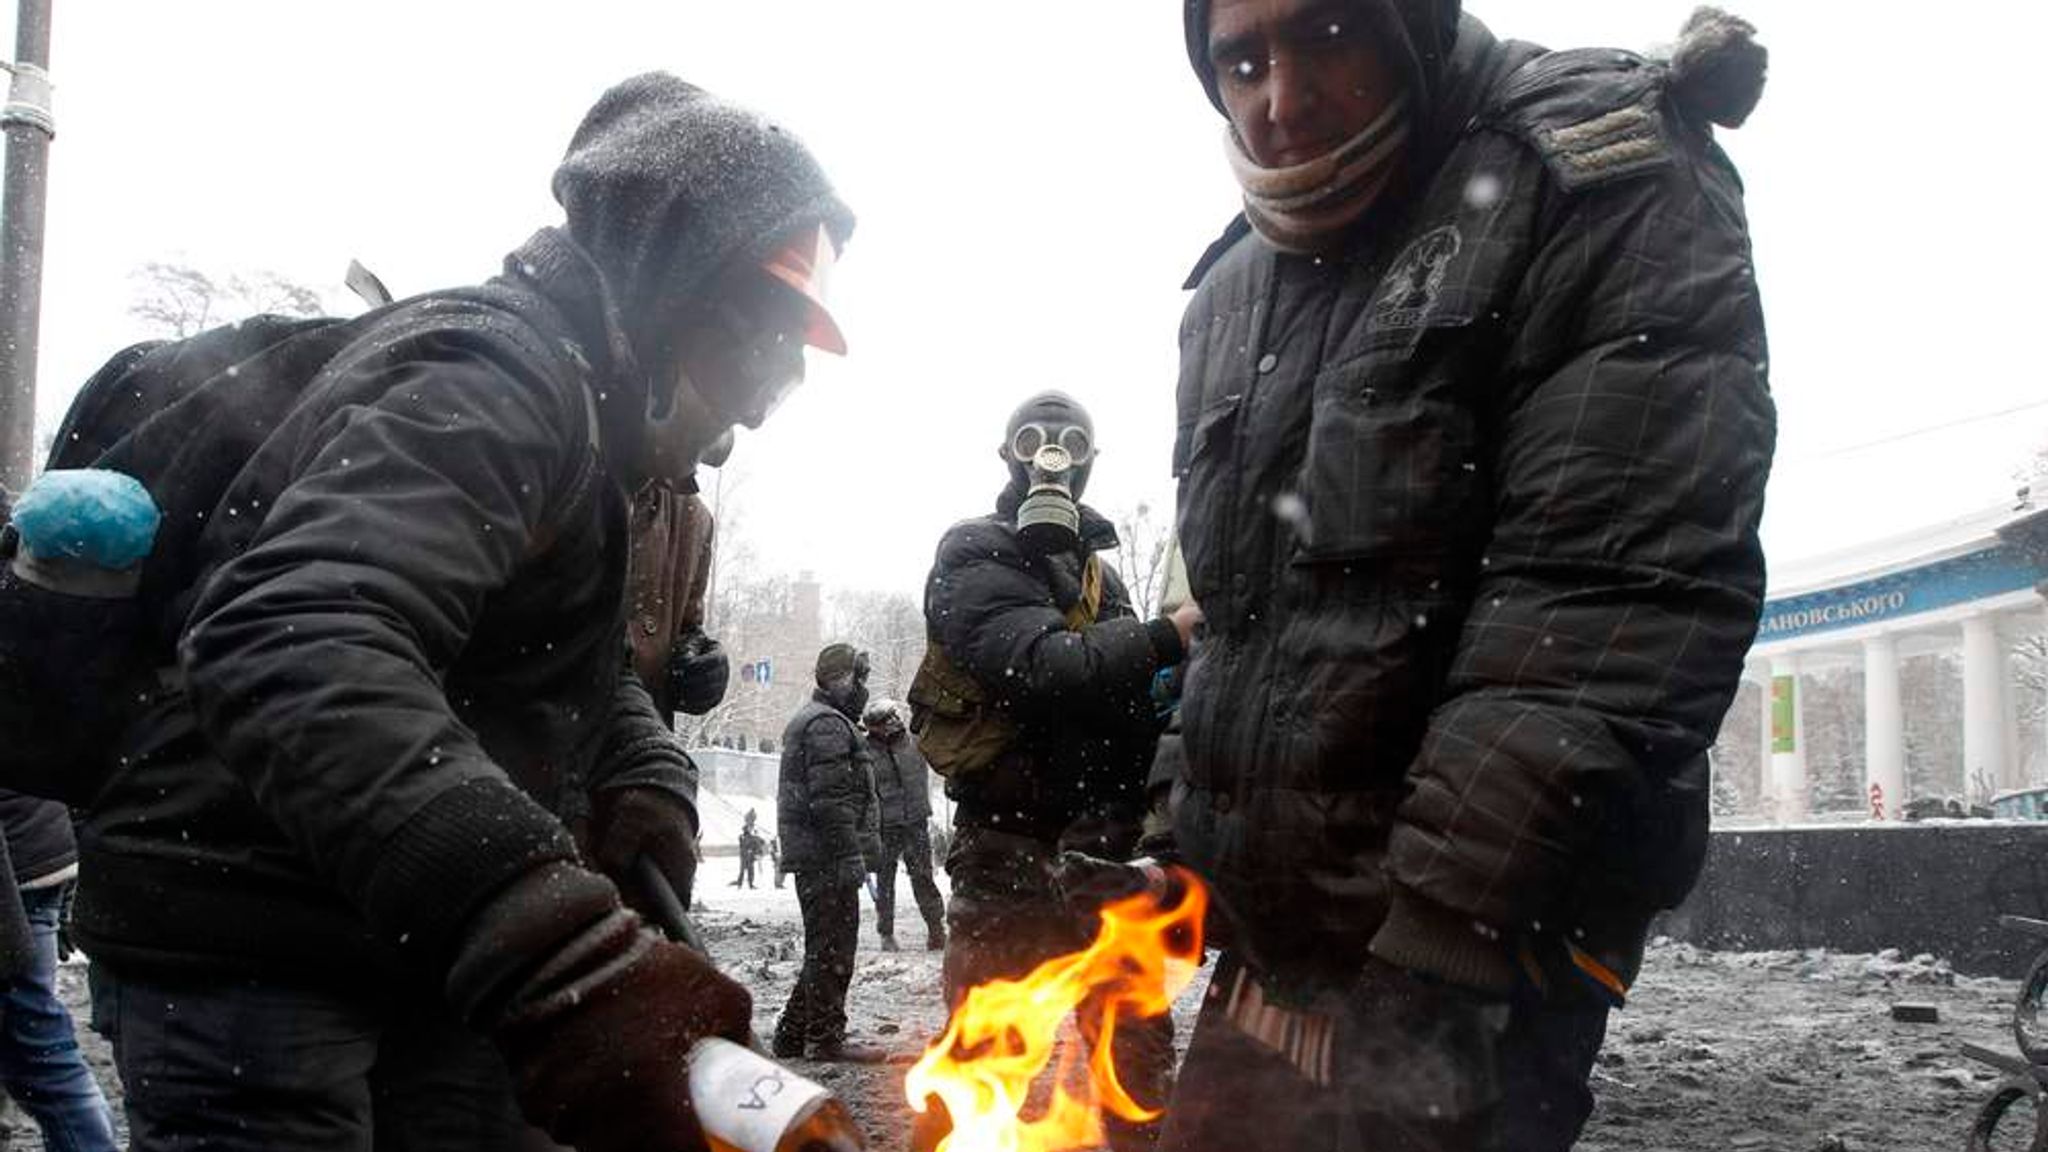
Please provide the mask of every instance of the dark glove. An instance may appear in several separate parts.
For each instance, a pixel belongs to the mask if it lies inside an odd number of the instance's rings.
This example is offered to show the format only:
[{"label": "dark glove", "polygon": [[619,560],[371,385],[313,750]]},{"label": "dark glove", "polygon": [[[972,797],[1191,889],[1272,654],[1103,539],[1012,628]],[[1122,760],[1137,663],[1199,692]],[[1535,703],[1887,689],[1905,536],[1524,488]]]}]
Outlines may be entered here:
[{"label": "dark glove", "polygon": [[1477,1147],[1476,1133],[1487,1129],[1501,1096],[1499,1052],[1511,1012],[1506,1002],[1424,976],[1371,957],[1340,1005],[1329,1005],[1339,1034],[1333,1044],[1344,1056],[1340,1067],[1326,1065],[1343,1080],[1336,1087],[1366,1110],[1396,1118],[1404,1131],[1428,1132],[1440,1136],[1444,1147]]},{"label": "dark glove", "polygon": [[694,808],[678,795],[663,788],[631,785],[600,791],[594,797],[585,855],[615,883],[627,905],[650,919],[659,915],[661,904],[636,871],[636,863],[643,855],[651,860],[685,909],[690,908],[697,862]]},{"label": "dark glove", "polygon": [[627,921],[633,938],[620,959],[604,955],[617,939],[575,941],[586,956],[557,957],[546,970],[590,970],[589,959],[602,957],[601,976],[579,979],[516,1003],[492,1036],[512,1072],[516,1092],[525,1116],[559,1141],[586,1152],[641,1152],[652,1147],[697,1152],[708,1149],[690,1100],[686,1054],[696,1041],[711,1035],[746,1043],[752,1005],[748,993],[685,947],[652,937]]},{"label": "dark glove", "polygon": [[726,693],[730,675],[729,661],[721,645],[700,631],[694,631],[677,639],[671,650],[668,670],[671,694],[679,711],[691,715],[701,715],[710,711],[722,701]]},{"label": "dark glove", "polygon": [[1054,882],[1060,896],[1074,911],[1092,919],[1106,904],[1145,892],[1173,901],[1184,888],[1159,862],[1146,858],[1125,862],[1107,860],[1077,851],[1063,851],[1053,865]]}]

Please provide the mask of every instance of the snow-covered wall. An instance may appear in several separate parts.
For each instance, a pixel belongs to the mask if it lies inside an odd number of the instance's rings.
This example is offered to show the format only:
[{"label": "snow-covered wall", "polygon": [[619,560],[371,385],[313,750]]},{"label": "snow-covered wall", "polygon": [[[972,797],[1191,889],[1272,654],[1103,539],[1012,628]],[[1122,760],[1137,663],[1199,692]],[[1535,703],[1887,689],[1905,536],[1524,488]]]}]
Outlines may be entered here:
[{"label": "snow-covered wall", "polygon": [[1896,948],[1908,955],[1931,952],[1963,973],[2019,977],[2048,941],[1999,925],[2002,913],[2048,920],[2048,823],[1958,821],[1953,823],[1905,824],[1717,831],[1712,835],[1707,863],[1694,893],[1680,909],[1668,915],[1659,931],[1697,945],[1748,950],[1820,948],[1864,952]]}]

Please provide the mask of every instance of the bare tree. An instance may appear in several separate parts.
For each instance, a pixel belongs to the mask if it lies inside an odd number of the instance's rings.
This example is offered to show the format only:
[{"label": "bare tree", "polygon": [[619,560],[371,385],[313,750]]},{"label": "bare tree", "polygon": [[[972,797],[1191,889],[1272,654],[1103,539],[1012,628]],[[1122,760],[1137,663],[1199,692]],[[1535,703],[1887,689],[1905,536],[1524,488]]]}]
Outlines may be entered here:
[{"label": "bare tree", "polygon": [[700,494],[712,512],[715,523],[712,554],[706,593],[706,632],[715,637],[719,636],[725,602],[720,595],[721,579],[728,574],[752,568],[755,554],[746,532],[747,521],[743,497],[750,475],[743,466],[729,462],[717,469],[699,469],[698,480],[703,487]]},{"label": "bare tree", "polygon": [[2048,783],[2048,634],[2037,633],[2022,637],[2015,642],[2012,664],[2017,703],[2015,721],[2020,741],[2018,754],[2025,779],[2030,785]]},{"label": "bare tree", "polygon": [[738,734],[759,734],[776,728],[787,710],[784,696],[747,673],[757,654],[777,649],[777,631],[792,613],[792,587],[789,578],[780,574],[755,575],[750,551],[741,556],[728,556],[726,575],[707,608],[707,615],[717,622],[711,632],[724,647],[736,668],[722,703],[701,717],[686,717],[678,732],[688,747],[716,744]]},{"label": "bare tree", "polygon": [[2026,511],[2041,506],[2048,498],[2048,445],[2043,445],[2033,450],[2012,472],[2015,489],[2014,511]]},{"label": "bare tree", "polygon": [[915,598],[903,592],[843,591],[831,597],[833,633],[869,653],[871,669],[868,687],[875,698],[903,699],[926,650],[926,631],[922,608]]},{"label": "bare tree", "polygon": [[1133,609],[1142,620],[1157,614],[1160,596],[1164,589],[1168,548],[1172,527],[1171,521],[1155,519],[1151,505],[1141,501],[1133,509],[1115,516],[1114,521],[1118,533],[1117,566],[1129,593]]},{"label": "bare tree", "polygon": [[128,311],[162,335],[176,339],[194,335],[212,326],[263,313],[293,316],[318,316],[327,310],[318,292],[267,270],[216,276],[192,265],[149,261],[130,273],[134,293]]}]

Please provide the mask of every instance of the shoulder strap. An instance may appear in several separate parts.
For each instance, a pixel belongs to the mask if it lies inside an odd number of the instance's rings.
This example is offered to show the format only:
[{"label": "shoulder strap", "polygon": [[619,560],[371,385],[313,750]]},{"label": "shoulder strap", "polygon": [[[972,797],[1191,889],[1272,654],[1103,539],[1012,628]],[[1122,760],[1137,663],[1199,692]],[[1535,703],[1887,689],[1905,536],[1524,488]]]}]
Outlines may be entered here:
[{"label": "shoulder strap", "polygon": [[1085,560],[1081,575],[1081,593],[1077,600],[1067,611],[1065,616],[1067,627],[1074,631],[1080,631],[1094,624],[1098,620],[1104,592],[1104,579],[1099,556],[1090,553]]}]

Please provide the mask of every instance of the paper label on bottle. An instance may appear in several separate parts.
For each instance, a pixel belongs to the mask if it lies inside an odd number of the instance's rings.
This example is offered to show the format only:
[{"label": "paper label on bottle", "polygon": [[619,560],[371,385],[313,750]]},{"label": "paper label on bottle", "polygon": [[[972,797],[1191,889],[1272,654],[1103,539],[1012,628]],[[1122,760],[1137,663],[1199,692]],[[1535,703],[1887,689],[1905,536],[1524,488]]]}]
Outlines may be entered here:
[{"label": "paper label on bottle", "polygon": [[694,1045],[689,1055],[689,1087],[693,1106],[707,1135],[718,1143],[747,1152],[774,1152],[784,1133],[809,1109],[830,1096],[826,1089],[738,1044],[709,1038]]}]

